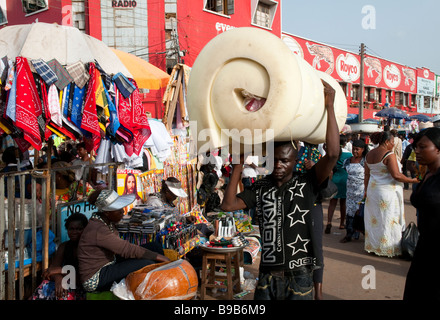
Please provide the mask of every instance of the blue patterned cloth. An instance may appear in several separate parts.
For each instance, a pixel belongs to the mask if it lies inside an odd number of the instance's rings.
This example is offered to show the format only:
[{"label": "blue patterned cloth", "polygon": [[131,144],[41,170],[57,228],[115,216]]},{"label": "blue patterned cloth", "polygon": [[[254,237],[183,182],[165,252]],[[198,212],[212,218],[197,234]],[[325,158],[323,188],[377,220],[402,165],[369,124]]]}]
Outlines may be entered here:
[{"label": "blue patterned cloth", "polygon": [[46,84],[50,86],[58,81],[58,77],[55,73],[46,62],[41,59],[33,59],[31,61],[34,67],[37,72],[46,83]]},{"label": "blue patterned cloth", "polygon": [[125,98],[128,98],[131,94],[136,88],[136,86],[129,81],[123,74],[119,72],[112,79],[117,87],[118,89]]}]

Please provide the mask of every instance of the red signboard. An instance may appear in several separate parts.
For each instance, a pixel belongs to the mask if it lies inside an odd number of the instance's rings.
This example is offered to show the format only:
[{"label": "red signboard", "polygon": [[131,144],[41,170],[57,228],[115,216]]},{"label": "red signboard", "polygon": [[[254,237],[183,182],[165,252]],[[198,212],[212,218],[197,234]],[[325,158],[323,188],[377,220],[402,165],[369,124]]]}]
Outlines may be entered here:
[{"label": "red signboard", "polygon": [[416,69],[375,57],[366,55],[364,59],[364,82],[366,86],[370,86],[383,88],[415,94],[416,92]]},{"label": "red signboard", "polygon": [[435,79],[435,74],[428,69],[424,68],[417,68],[417,77],[424,78],[428,80],[430,80],[434,81]]},{"label": "red signboard", "polygon": [[[288,34],[283,33],[281,38],[292,51],[300,56],[316,69],[325,72],[329,74],[338,81],[356,84],[360,84],[360,55],[352,52],[346,51],[320,43]],[[392,90],[407,92],[416,94],[416,69],[408,67],[382,59],[366,55],[364,59],[364,85]]]},{"label": "red signboard", "polygon": [[284,33],[283,33],[281,37],[284,42],[292,51],[300,56],[316,69],[327,73],[337,80],[350,83],[359,83],[360,79],[360,59],[359,55],[306,39]]}]

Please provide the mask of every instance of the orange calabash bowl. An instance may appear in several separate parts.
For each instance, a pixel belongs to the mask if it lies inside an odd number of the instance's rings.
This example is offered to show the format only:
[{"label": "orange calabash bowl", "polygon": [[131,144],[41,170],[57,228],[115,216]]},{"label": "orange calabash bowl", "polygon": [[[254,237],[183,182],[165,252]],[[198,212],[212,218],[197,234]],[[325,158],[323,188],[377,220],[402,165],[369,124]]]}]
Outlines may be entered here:
[{"label": "orange calabash bowl", "polygon": [[141,269],[131,273],[126,278],[126,283],[127,287],[132,293],[136,300],[189,300],[195,297],[197,291],[198,283],[197,275],[195,270],[189,262],[183,259],[170,262],[166,262],[149,265]]}]

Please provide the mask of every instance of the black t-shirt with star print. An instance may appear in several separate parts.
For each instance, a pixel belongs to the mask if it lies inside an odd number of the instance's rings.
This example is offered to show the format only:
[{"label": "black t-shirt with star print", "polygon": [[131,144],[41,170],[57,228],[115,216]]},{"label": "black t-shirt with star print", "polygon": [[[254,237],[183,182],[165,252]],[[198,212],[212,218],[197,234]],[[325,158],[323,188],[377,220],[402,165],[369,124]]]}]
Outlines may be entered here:
[{"label": "black t-shirt with star print", "polygon": [[317,261],[315,252],[320,248],[314,243],[313,220],[310,212],[313,207],[320,190],[317,181],[315,167],[311,169],[305,173],[294,172],[292,179],[278,188],[271,176],[266,177],[256,181],[251,189],[247,189],[238,195],[246,204],[248,208],[256,207],[256,216],[259,224],[262,246],[260,269],[268,271],[275,270],[294,270],[302,266],[321,266],[323,261]]}]

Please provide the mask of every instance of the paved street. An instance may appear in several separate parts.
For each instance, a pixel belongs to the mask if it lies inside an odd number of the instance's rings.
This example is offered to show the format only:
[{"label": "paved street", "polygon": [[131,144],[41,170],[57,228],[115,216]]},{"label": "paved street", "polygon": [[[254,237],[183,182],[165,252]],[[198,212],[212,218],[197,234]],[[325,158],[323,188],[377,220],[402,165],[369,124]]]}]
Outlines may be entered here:
[{"label": "paved street", "polygon": [[[339,230],[339,221],[340,214],[338,206],[333,218],[331,234],[324,234],[323,238],[325,263],[323,287],[323,297],[327,300],[402,300],[406,275],[411,262],[397,258],[393,258],[381,257],[367,253],[364,249],[364,243],[362,234],[359,240],[346,243],[340,243],[339,241],[345,234],[345,230]],[[407,225],[410,221],[416,221],[416,212],[409,202],[410,190],[404,190],[405,204],[405,217]],[[375,289],[369,288],[364,289],[362,285],[362,281],[364,277],[372,277],[375,271]],[[327,218],[327,208],[328,202],[324,206],[324,224],[326,224]],[[362,274],[362,269],[366,266],[372,266],[374,269],[367,267]],[[374,285],[373,282],[363,281],[369,284]]]}]

